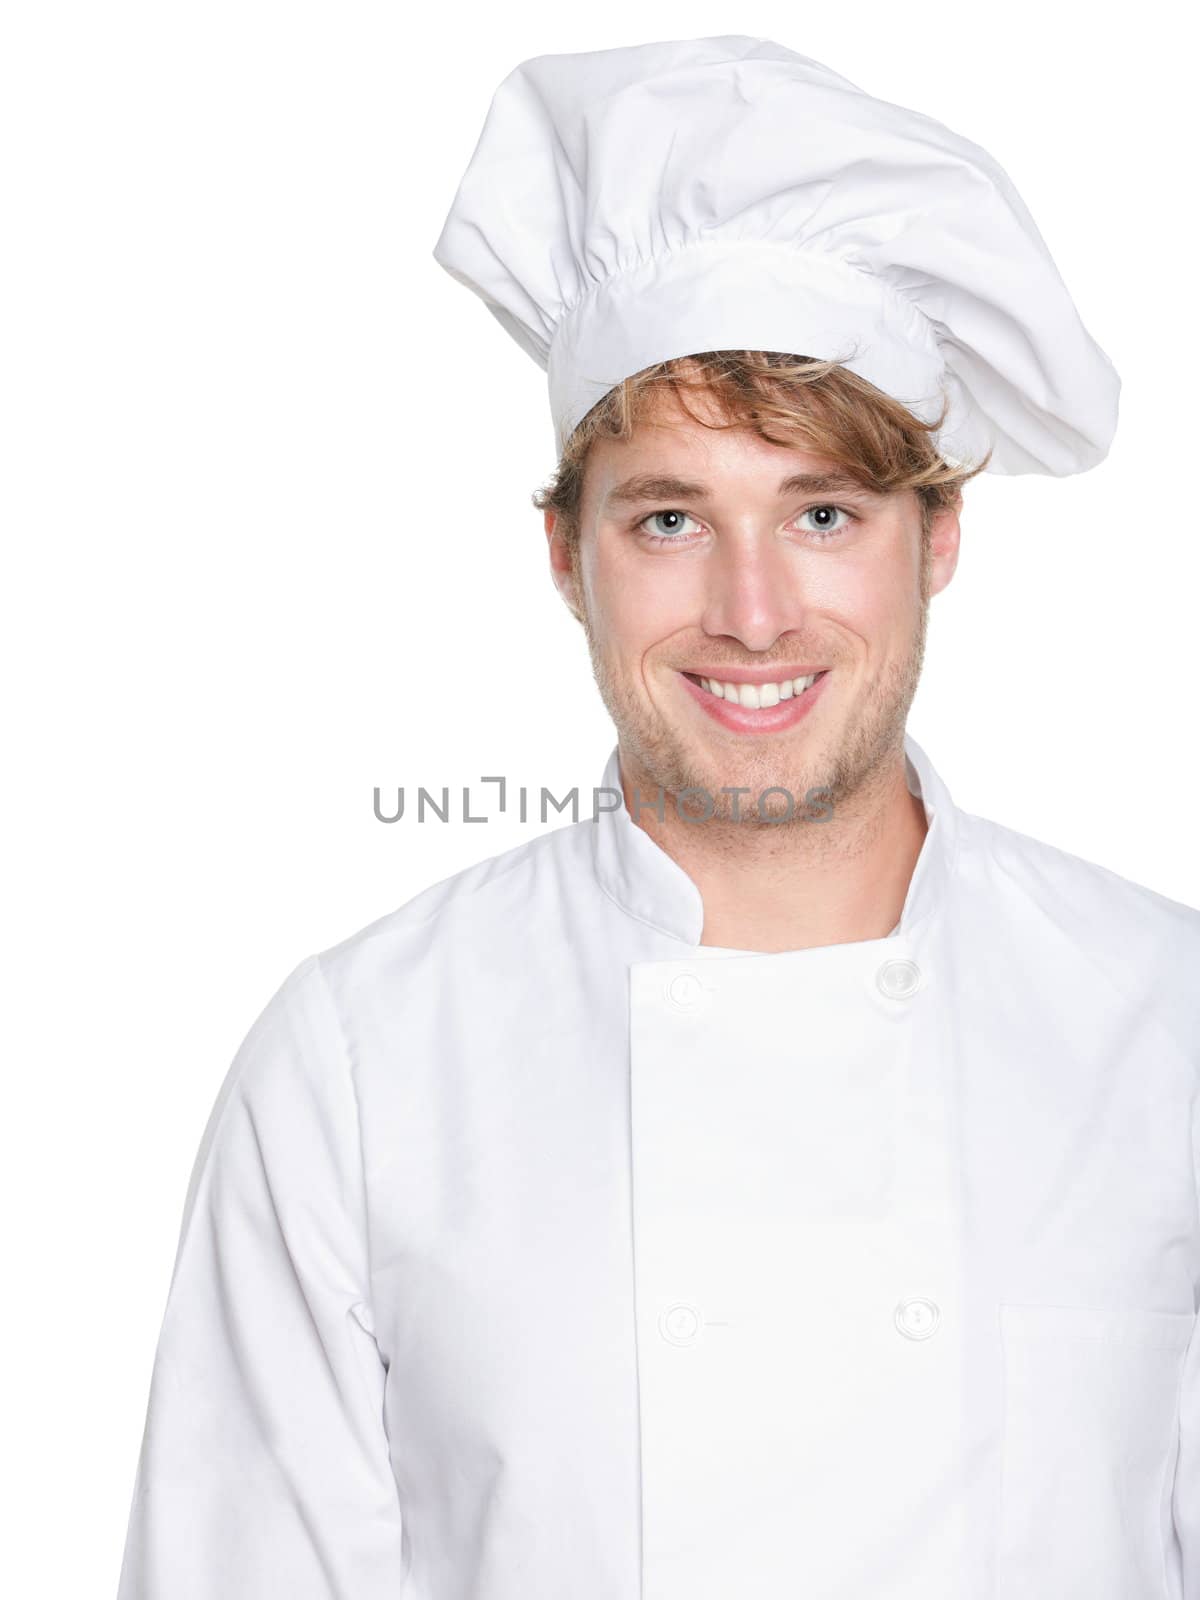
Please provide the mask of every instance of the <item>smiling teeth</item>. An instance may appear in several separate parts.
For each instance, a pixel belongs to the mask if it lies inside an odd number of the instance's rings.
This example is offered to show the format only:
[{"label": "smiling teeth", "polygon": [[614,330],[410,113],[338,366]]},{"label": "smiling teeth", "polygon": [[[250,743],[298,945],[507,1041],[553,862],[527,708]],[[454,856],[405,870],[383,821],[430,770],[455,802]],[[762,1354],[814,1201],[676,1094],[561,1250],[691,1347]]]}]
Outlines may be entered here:
[{"label": "smiling teeth", "polygon": [[809,688],[819,675],[815,673],[775,683],[755,684],[731,684],[705,678],[699,680],[702,686],[717,697],[745,707],[755,709],[774,706],[780,701],[802,693]]}]

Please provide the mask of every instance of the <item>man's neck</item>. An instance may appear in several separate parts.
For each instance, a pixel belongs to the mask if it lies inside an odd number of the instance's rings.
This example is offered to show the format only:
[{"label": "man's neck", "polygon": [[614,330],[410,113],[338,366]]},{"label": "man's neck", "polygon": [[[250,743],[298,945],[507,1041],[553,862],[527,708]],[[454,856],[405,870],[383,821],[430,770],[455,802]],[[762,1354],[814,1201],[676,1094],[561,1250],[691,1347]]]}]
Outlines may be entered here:
[{"label": "man's neck", "polygon": [[701,893],[704,909],[702,945],[759,952],[777,952],[887,937],[897,924],[928,828],[923,803],[906,786],[903,753],[872,783],[838,808],[829,820],[773,825],[681,821],[668,800],[662,820],[643,804],[639,824],[688,873]]}]

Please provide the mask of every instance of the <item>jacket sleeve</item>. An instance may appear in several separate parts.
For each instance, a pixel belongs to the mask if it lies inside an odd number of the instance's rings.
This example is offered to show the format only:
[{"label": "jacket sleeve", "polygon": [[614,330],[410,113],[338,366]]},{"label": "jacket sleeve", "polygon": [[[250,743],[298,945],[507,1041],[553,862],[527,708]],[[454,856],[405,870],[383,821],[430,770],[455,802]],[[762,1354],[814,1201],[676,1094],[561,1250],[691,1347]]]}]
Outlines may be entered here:
[{"label": "jacket sleeve", "polygon": [[[1174,1529],[1182,1555],[1182,1583],[1181,1600],[1200,1600],[1200,1315],[1199,1311],[1185,1356],[1179,1403],[1179,1450],[1172,1501]],[[1198,1208],[1200,1213],[1200,1094],[1199,1090],[1192,1102],[1192,1147]]]},{"label": "jacket sleeve", "polygon": [[294,970],[251,1028],[221,1085],[194,1163],[154,1362],[117,1600],[396,1600],[404,1586],[403,1530],[383,1415],[385,1367],[372,1333],[364,1182],[357,1101],[343,1039],[317,956]]},{"label": "jacket sleeve", "polygon": [[1180,1400],[1180,1446],[1173,1499],[1176,1534],[1182,1551],[1182,1600],[1200,1600],[1200,1316],[1198,1316],[1186,1354]]}]

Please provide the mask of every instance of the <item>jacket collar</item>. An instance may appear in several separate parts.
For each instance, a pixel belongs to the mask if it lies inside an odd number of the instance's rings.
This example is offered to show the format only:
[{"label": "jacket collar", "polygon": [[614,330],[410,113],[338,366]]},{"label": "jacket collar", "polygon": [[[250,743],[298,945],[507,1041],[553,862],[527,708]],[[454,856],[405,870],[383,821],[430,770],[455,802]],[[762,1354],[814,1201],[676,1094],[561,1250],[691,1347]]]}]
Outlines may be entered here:
[{"label": "jacket collar", "polygon": [[[699,946],[703,925],[703,901],[698,887],[679,864],[645,830],[636,824],[622,801],[616,810],[597,814],[589,824],[594,871],[603,890],[630,916],[689,946]],[[959,837],[958,811],[948,789],[917,742],[906,732],[904,737],[905,773],[909,791],[923,800],[928,828],[910,883],[897,930],[898,937],[911,938],[922,936],[941,908],[955,864]],[[611,793],[622,794],[618,746],[613,746],[599,784]]]}]

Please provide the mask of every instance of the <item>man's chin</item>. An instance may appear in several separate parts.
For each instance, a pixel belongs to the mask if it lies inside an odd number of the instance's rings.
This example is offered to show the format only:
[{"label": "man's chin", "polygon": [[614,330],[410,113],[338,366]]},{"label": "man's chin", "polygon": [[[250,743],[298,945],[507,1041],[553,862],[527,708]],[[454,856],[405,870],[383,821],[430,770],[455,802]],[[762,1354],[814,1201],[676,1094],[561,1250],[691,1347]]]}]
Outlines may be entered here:
[{"label": "man's chin", "polygon": [[719,748],[705,748],[690,741],[674,745],[660,740],[649,763],[647,783],[666,792],[668,807],[683,816],[696,820],[783,822],[806,811],[809,792],[820,786],[825,765],[819,751],[805,752],[805,759],[787,759],[780,751],[731,749],[723,743]]}]

